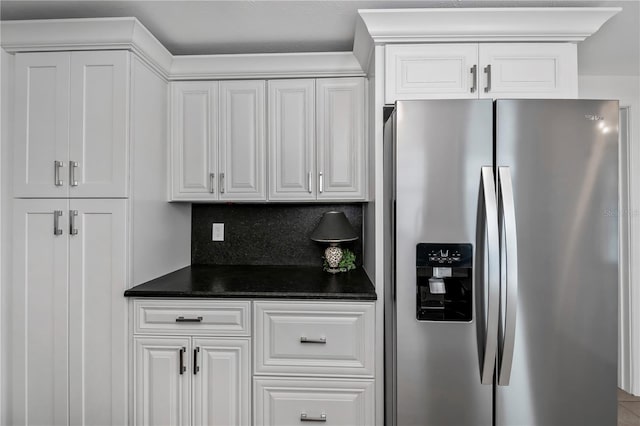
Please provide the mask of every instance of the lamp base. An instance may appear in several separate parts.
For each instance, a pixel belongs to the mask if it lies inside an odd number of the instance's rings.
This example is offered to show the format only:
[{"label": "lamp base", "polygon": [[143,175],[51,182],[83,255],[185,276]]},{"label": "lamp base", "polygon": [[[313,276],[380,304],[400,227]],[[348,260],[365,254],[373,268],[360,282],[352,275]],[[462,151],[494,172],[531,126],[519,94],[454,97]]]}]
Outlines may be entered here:
[{"label": "lamp base", "polygon": [[326,248],[325,253],[325,259],[328,265],[328,268],[324,269],[328,272],[332,273],[336,273],[340,272],[339,264],[342,259],[343,255],[342,249],[338,246],[333,244]]},{"label": "lamp base", "polygon": [[324,271],[334,274],[336,274],[345,271],[344,269],[337,268],[333,268],[327,267],[329,268],[325,268]]}]

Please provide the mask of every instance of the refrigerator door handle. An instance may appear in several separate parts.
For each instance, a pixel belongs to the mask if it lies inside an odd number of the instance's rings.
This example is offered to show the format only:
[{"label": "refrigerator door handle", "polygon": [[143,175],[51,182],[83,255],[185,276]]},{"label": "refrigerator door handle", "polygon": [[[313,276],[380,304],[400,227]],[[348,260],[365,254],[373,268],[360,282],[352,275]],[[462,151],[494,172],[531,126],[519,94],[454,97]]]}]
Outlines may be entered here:
[{"label": "refrigerator door handle", "polygon": [[484,262],[485,254],[487,257],[488,277],[480,277],[487,291],[486,326],[484,340],[484,348],[482,348],[481,369],[481,384],[492,384],[494,376],[499,322],[499,302],[500,298],[499,287],[500,272],[499,257],[499,237],[497,204],[493,168],[492,166],[484,166],[481,172],[481,201],[483,211],[479,215],[477,227],[478,236],[483,235],[486,228],[486,243],[487,249],[484,253],[485,242],[483,238],[478,238],[475,250],[483,252],[480,261]]},{"label": "refrigerator door handle", "polygon": [[504,227],[504,247],[503,254],[505,261],[505,270],[506,276],[504,281],[506,285],[504,330],[498,369],[498,385],[507,386],[510,380],[514,351],[516,320],[518,297],[518,268],[517,235],[514,201],[511,175],[509,167],[498,167],[500,210],[501,215],[500,221]]}]

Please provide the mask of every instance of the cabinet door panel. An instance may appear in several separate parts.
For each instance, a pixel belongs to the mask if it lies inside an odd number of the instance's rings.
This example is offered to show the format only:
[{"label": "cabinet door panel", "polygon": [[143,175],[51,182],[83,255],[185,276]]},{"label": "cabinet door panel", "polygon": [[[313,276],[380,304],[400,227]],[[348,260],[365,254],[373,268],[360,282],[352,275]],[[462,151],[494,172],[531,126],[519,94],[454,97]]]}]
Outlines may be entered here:
[{"label": "cabinet door panel", "polygon": [[126,425],[127,375],[126,324],[127,306],[126,299],[122,297],[127,282],[126,265],[126,200],[112,200],[71,200],[70,205],[71,212],[78,211],[73,224],[78,233],[69,237],[69,263],[70,267],[69,296],[69,328],[70,392],[70,413],[71,423],[77,425]]},{"label": "cabinet door panel", "polygon": [[318,191],[318,199],[337,200],[363,200],[365,196],[365,162],[366,154],[364,132],[364,80],[360,78],[342,78],[338,79],[320,79],[316,81],[317,95],[317,147],[319,180]]},{"label": "cabinet door panel", "polygon": [[[19,197],[67,197],[68,188],[69,83],[70,53],[50,52],[46,53],[16,53],[15,70],[15,89],[14,132],[15,136],[13,173],[14,181],[14,196]],[[60,171],[60,184],[56,186],[54,161],[62,162],[64,166]]]},{"label": "cabinet door panel", "polygon": [[474,81],[471,69],[477,62],[478,44],[430,44],[428,45],[391,45],[386,47],[385,62],[385,103],[392,104],[397,100],[453,98],[477,98],[477,90],[473,91]]},{"label": "cabinet door panel", "polygon": [[194,355],[197,359],[198,371],[194,371],[194,425],[213,426],[248,425],[250,421],[249,403],[250,399],[250,365],[249,361],[250,345],[250,338],[239,338],[235,339],[194,339],[193,347],[195,351]]},{"label": "cabinet door panel", "polygon": [[[100,51],[96,52],[72,52],[71,58],[70,115],[69,160],[77,163],[77,168],[69,164],[70,181],[70,197],[126,197],[128,193],[128,135],[127,128],[129,99],[128,90],[129,53],[124,51]],[[71,174],[75,178],[71,182]]]},{"label": "cabinet door panel", "polygon": [[[134,413],[136,425],[159,425],[168,426],[179,425],[186,426],[191,423],[191,401],[190,397],[191,375],[190,338],[179,338],[165,337],[163,338],[134,338],[135,350],[135,388]],[[180,375],[180,352],[183,348],[182,364],[185,369]]]},{"label": "cabinet door panel", "polygon": [[216,200],[218,196],[217,174],[218,150],[218,82],[180,82],[172,84],[171,116],[172,136],[172,165],[173,185],[172,196],[173,200],[192,199],[201,199]]},{"label": "cabinet door panel", "polygon": [[269,82],[269,106],[268,110],[269,122],[269,200],[312,200],[316,198],[315,147],[315,105],[314,80],[276,80]]},{"label": "cabinet door panel", "polygon": [[[529,43],[495,44],[480,44],[479,51],[480,68],[483,72],[480,97],[487,98],[577,98],[577,48],[575,44],[569,43]],[[487,65],[491,65],[491,80],[488,87],[488,77],[484,70]]]},{"label": "cabinet door panel", "polygon": [[220,186],[220,199],[229,200],[266,200],[265,135],[265,81],[226,81],[220,83]]},{"label": "cabinet door panel", "polygon": [[[11,424],[38,425],[62,425],[68,423],[68,319],[67,285],[68,279],[68,235],[63,224],[68,217],[68,200],[26,200],[15,200],[13,222],[13,282],[13,327],[11,335],[13,354],[13,384],[11,388],[13,404]],[[65,230],[59,235],[54,235],[54,210],[64,213],[59,219],[60,227]]]}]

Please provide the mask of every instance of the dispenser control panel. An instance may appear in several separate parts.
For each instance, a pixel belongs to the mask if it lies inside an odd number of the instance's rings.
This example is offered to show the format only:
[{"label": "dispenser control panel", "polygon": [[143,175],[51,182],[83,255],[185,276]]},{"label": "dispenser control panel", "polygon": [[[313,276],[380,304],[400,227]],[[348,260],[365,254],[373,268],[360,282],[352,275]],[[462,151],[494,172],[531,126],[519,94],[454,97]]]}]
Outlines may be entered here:
[{"label": "dispenser control panel", "polygon": [[417,244],[417,258],[416,267],[425,266],[437,267],[444,266],[453,267],[471,267],[472,259],[472,248],[471,244],[463,244],[441,243],[437,244],[423,243]]}]

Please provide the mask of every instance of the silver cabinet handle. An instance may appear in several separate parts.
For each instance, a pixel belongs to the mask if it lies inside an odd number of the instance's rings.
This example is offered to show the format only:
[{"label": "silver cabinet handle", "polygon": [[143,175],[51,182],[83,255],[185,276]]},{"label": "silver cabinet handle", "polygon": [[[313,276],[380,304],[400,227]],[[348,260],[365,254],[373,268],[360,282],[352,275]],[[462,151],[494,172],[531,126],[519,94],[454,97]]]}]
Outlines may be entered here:
[{"label": "silver cabinet handle", "polygon": [[504,226],[505,245],[504,254],[505,270],[506,274],[504,280],[506,287],[502,290],[506,292],[505,305],[504,336],[501,343],[502,353],[499,357],[498,376],[498,385],[505,386],[509,384],[514,351],[517,306],[518,290],[518,264],[517,241],[517,231],[512,182],[509,167],[498,167],[500,211],[500,227]]},{"label": "silver cabinet handle", "polygon": [[308,192],[311,193],[312,193],[312,173],[310,172],[308,172]]},{"label": "silver cabinet handle", "polygon": [[63,214],[64,213],[60,210],[54,210],[54,235],[60,235],[64,232],[63,231],[59,226],[59,219]]},{"label": "silver cabinet handle", "polygon": [[75,226],[75,219],[78,215],[78,210],[70,210],[69,212],[70,220],[69,218],[70,228],[70,232],[69,230],[70,235],[76,235],[78,234],[78,230]]},{"label": "silver cabinet handle", "polygon": [[[499,232],[497,216],[497,204],[493,168],[487,165],[486,167],[482,167],[477,227],[476,254],[478,258],[476,272],[478,276],[478,282],[483,283],[488,298],[487,303],[486,322],[478,321],[476,326],[485,328],[479,330],[479,335],[484,335],[484,342],[478,342],[485,345],[480,348],[481,384],[492,384],[496,359],[499,318],[500,287],[500,269]],[[485,279],[484,271],[484,261],[486,257],[489,271]],[[484,253],[485,244],[488,249]]]},{"label": "silver cabinet handle", "polygon": [[75,177],[75,171],[78,166],[79,166],[78,162],[74,161],[70,161],[69,164],[70,172],[70,185],[73,187],[78,186],[78,182]]},{"label": "silver cabinet handle", "polygon": [[61,186],[65,183],[60,178],[60,168],[64,167],[64,165],[63,161],[56,161],[58,160],[54,161],[54,185],[57,186]]},{"label": "silver cabinet handle", "polygon": [[178,316],[175,321],[178,322],[202,322],[203,318],[202,316],[199,316],[195,318],[186,318],[183,316]]},{"label": "silver cabinet handle", "polygon": [[220,173],[219,176],[220,192],[221,194],[225,192],[224,181],[224,173]]},{"label": "silver cabinet handle", "polygon": [[321,171],[319,174],[319,192],[322,193],[323,191],[323,174]]},{"label": "silver cabinet handle", "polygon": [[327,344],[326,337],[321,337],[318,339],[310,339],[304,336],[303,336],[301,337],[300,338],[300,343],[305,343],[322,344]]},{"label": "silver cabinet handle", "polygon": [[215,194],[215,173],[210,173],[209,176],[209,181],[210,187],[209,192],[213,194],[214,192]]},{"label": "silver cabinet handle", "polygon": [[470,89],[470,93],[475,93],[476,91],[477,85],[476,87],[477,77],[477,65],[473,65],[470,70],[472,77],[472,84]]},{"label": "silver cabinet handle", "polygon": [[186,349],[185,347],[181,347],[179,353],[179,374],[182,375],[185,371],[186,373],[186,367],[184,364],[184,355],[186,351]]},{"label": "silver cabinet handle", "polygon": [[322,413],[319,417],[310,417],[305,413],[301,413],[300,416],[300,421],[303,422],[326,422],[327,418],[326,414]]},{"label": "silver cabinet handle", "polygon": [[485,88],[484,87],[484,92],[487,93],[491,90],[491,66],[489,63],[484,69],[484,71],[487,75],[487,84]]}]

